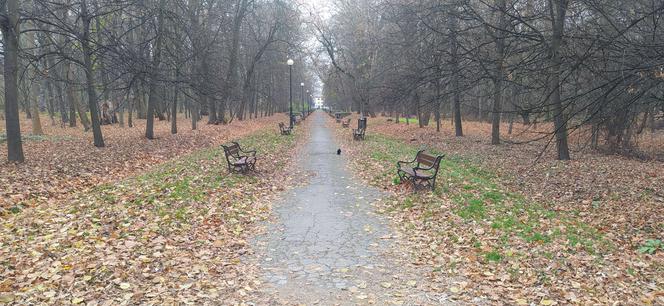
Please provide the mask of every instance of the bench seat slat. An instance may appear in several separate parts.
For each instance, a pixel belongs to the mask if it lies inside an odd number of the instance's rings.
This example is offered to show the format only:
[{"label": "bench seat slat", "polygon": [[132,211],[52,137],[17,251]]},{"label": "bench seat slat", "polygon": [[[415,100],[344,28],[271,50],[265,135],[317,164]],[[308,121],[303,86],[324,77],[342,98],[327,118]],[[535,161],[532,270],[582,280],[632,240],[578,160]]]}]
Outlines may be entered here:
[{"label": "bench seat slat", "polygon": [[402,168],[400,170],[406,173],[411,176],[419,178],[426,179],[433,177],[433,175],[422,171],[418,172],[411,168]]},{"label": "bench seat slat", "polygon": [[234,162],[234,165],[244,165],[249,164],[253,162],[255,162],[255,157],[241,157],[240,159]]}]

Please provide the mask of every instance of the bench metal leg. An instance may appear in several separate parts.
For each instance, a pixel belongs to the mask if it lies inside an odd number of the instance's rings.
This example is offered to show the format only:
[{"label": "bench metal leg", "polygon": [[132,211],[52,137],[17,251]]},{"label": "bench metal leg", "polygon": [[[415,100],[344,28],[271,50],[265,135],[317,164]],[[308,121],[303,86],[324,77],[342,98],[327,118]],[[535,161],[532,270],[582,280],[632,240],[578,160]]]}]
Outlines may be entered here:
[{"label": "bench metal leg", "polygon": [[405,177],[405,173],[400,170],[398,170],[397,173],[400,179],[400,183],[402,183],[406,180]]}]

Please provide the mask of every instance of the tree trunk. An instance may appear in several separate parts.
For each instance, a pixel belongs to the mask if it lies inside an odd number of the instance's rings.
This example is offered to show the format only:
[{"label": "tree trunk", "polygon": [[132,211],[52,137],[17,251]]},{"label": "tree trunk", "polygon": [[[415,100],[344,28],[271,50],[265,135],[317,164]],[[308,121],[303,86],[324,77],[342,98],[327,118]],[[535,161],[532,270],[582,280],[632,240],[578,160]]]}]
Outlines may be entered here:
[{"label": "tree trunk", "polygon": [[[220,110],[225,111],[227,105],[230,109],[229,103],[232,96],[232,92],[236,82],[236,69],[238,58],[239,42],[239,38],[241,27],[246,11],[248,4],[248,0],[237,0],[236,12],[234,17],[231,41],[230,52],[229,51],[230,60],[225,81],[224,91],[223,92],[224,96],[221,100],[221,105]],[[221,112],[219,116],[220,121],[225,124],[226,122],[225,117],[225,113]],[[241,111],[244,111],[244,105],[242,105]],[[241,102],[245,104],[245,101]],[[239,115],[243,117],[243,114]]]},{"label": "tree trunk", "polygon": [[[25,97],[27,103],[31,114],[32,135],[43,135],[42,125],[40,120],[39,99],[41,88],[39,80],[41,77],[37,68],[33,68],[34,66],[30,65],[26,65],[26,73],[35,78],[33,81],[27,80],[27,85],[30,89],[28,94]],[[27,32],[27,48],[29,55],[34,55],[32,51],[36,49],[34,28],[31,28],[32,31]]]},{"label": "tree trunk", "polygon": [[439,79],[436,83],[436,97],[435,110],[436,130],[438,132],[440,132],[441,122],[441,114],[440,110],[441,106],[440,91],[440,81]]},{"label": "tree trunk", "polygon": [[70,127],[76,127],[76,113],[78,113],[81,122],[86,132],[90,129],[90,123],[85,112],[82,107],[81,102],[77,94],[74,93],[74,87],[73,83],[75,82],[70,62],[65,62],[65,72],[67,76],[67,83],[66,94],[70,104]]},{"label": "tree trunk", "polygon": [[[208,110],[208,124],[218,124],[219,121],[217,117],[216,100],[214,97],[209,97],[207,90],[207,85],[204,89],[203,97],[206,97],[202,100],[208,102],[203,106],[207,106]],[[209,73],[208,66],[205,57],[202,62],[203,68],[202,66],[203,75],[208,77]],[[221,114],[225,113],[224,104],[221,107]]]},{"label": "tree trunk", "polygon": [[561,98],[561,86],[560,82],[561,66],[560,48],[562,44],[563,34],[567,4],[567,0],[551,0],[552,7],[550,7],[553,32],[550,48],[551,54],[551,65],[552,73],[549,86],[551,93],[551,105],[553,105],[554,117],[554,123],[558,157],[559,160],[570,160],[567,136],[567,125]]},{"label": "tree trunk", "polygon": [[496,145],[500,144],[500,122],[502,111],[503,85],[505,66],[504,68],[505,46],[504,38],[507,25],[506,14],[506,0],[498,0],[499,18],[499,22],[498,29],[494,30],[496,34],[496,71],[493,78],[494,86],[494,101],[492,109],[492,133],[491,144]]},{"label": "tree trunk", "polygon": [[525,125],[529,125],[531,124],[530,119],[530,111],[521,111],[520,114],[522,117],[524,126]]},{"label": "tree trunk", "polygon": [[598,123],[594,123],[592,124],[591,133],[591,146],[594,150],[598,149],[599,129],[599,125]]},{"label": "tree trunk", "polygon": [[[69,106],[69,127],[75,127],[77,126],[76,113],[77,106],[74,102],[73,97],[73,92],[71,92],[71,87],[74,85],[68,84],[66,86],[65,90]],[[84,129],[87,131],[87,128]]]},{"label": "tree trunk", "polygon": [[125,97],[118,109],[118,122],[120,126],[120,127],[125,127],[124,112],[125,106],[126,108],[125,103],[128,103],[128,97]]},{"label": "tree trunk", "polygon": [[163,11],[165,4],[165,0],[160,0],[159,7],[158,24],[157,35],[154,49],[154,53],[150,69],[150,76],[149,93],[146,118],[147,119],[145,137],[149,139],[154,139],[154,113],[157,101],[157,76],[161,58],[161,48],[163,37]]},{"label": "tree trunk", "polygon": [[91,116],[91,123],[93,132],[94,144],[97,147],[103,147],[105,146],[101,129],[97,100],[97,96],[95,88],[92,55],[93,50],[90,45],[90,27],[91,17],[88,13],[86,0],[82,0],[81,3],[81,17],[83,25],[83,35],[81,44],[83,53],[86,79],[86,86],[88,97],[88,103]]},{"label": "tree trunk", "polygon": [[66,107],[66,103],[64,99],[64,95],[62,86],[58,83],[55,84],[56,88],[58,100],[58,107],[61,117],[61,126],[64,127],[64,124],[70,121],[70,119],[68,115]]},{"label": "tree trunk", "polygon": [[45,95],[46,95],[47,108],[51,123],[52,126],[56,126],[55,117],[55,93],[52,82],[52,81],[48,79],[44,81],[44,86],[46,87],[46,91]]},{"label": "tree trunk", "polygon": [[40,117],[40,113],[38,103],[38,97],[39,85],[35,85],[37,93],[37,95],[30,95],[32,96],[27,98],[30,104],[32,115],[31,121],[32,125],[32,135],[44,135],[42,128]]},{"label": "tree trunk", "polygon": [[7,136],[8,160],[11,162],[24,162],[24,157],[20,129],[18,102],[18,63],[19,41],[19,0],[7,0],[5,6],[1,8],[4,17],[0,20],[3,38],[4,64],[5,105],[6,132]]},{"label": "tree trunk", "polygon": [[193,103],[190,99],[190,101],[191,117],[192,130],[196,130],[197,128],[197,124],[199,113],[197,104]]},{"label": "tree trunk", "polygon": [[[59,81],[53,83],[57,97],[58,103],[58,110],[61,116],[61,126],[64,127],[64,124],[68,122],[69,118],[66,107],[66,103],[64,97],[64,93],[61,82]],[[61,66],[54,68],[56,80],[62,80],[63,78],[62,70]],[[47,57],[47,61],[49,62],[49,67],[52,67],[52,61],[53,61],[52,57]]]},{"label": "tree trunk", "polygon": [[648,126],[649,124],[651,134],[654,134],[656,129],[655,120],[655,118],[656,108],[654,107],[653,106],[649,113],[649,120]]},{"label": "tree trunk", "polygon": [[449,26],[451,38],[451,63],[453,74],[452,78],[453,94],[454,119],[455,133],[457,137],[463,136],[462,122],[461,117],[460,92],[459,69],[458,48],[458,44],[456,36],[457,24],[457,19],[454,11],[449,18]]},{"label": "tree trunk", "polygon": [[[174,85],[173,101],[171,111],[171,134],[177,134],[177,126],[178,96],[179,92],[178,85]],[[176,79],[179,79],[180,75],[179,70],[176,70]]]},{"label": "tree trunk", "polygon": [[134,89],[134,95],[128,100],[127,115],[128,116],[127,121],[127,125],[129,128],[133,127],[133,112],[134,106],[136,103],[137,98],[138,100],[137,93],[137,89]]}]

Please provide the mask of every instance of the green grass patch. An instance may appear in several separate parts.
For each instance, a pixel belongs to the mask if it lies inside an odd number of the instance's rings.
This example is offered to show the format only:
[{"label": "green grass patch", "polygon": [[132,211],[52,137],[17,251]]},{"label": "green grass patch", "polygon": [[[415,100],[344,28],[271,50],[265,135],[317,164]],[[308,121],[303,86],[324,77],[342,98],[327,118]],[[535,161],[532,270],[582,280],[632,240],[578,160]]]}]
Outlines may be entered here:
[{"label": "green grass patch", "polygon": [[[578,216],[571,213],[564,213],[555,211],[545,205],[528,200],[522,195],[510,192],[500,186],[500,178],[471,160],[458,156],[446,156],[441,163],[436,189],[433,194],[421,192],[397,199],[397,204],[393,206],[393,210],[408,209],[419,206],[425,212],[419,215],[428,222],[433,222],[433,214],[426,210],[439,209],[450,198],[453,204],[453,212],[466,222],[458,226],[476,226],[490,225],[484,230],[495,232],[501,239],[487,241],[495,252],[485,253],[485,259],[493,263],[501,260],[501,253],[506,251],[515,239],[521,239],[521,243],[536,245],[543,245],[555,242],[567,245],[570,252],[581,250],[592,253],[609,246],[597,230],[580,221]],[[394,178],[396,171],[396,161],[400,160],[411,161],[420,148],[390,137],[374,133],[364,141],[364,148],[372,160],[384,163],[383,172],[375,176],[373,183],[380,186],[396,184],[399,180]],[[370,168],[372,162],[368,162],[361,168]],[[435,150],[429,150],[434,154],[445,153]],[[449,222],[449,220],[437,220],[437,222]]]},{"label": "green grass patch", "polygon": [[503,257],[499,252],[494,250],[495,251],[491,251],[484,254],[485,259],[489,262],[499,262],[501,261]]},{"label": "green grass patch", "polygon": [[[21,140],[24,142],[40,142],[45,141],[58,142],[70,140],[74,139],[73,137],[69,136],[65,136],[43,135],[37,135],[27,134],[23,133],[21,136]],[[7,140],[7,135],[5,134],[0,134],[0,144],[6,142]]]},{"label": "green grass patch", "polygon": [[[223,218],[232,223],[246,215],[247,203],[255,199],[239,192],[249,190],[259,181],[254,175],[228,174],[227,165],[222,148],[216,147],[201,150],[161,165],[146,173],[119,183],[102,185],[91,190],[92,202],[97,208],[119,204],[124,206],[126,210],[149,210],[159,219],[160,230],[165,231],[181,229],[190,224],[196,215],[204,214],[207,210],[209,195],[213,193],[231,193],[231,203],[216,203],[212,205],[230,205],[224,212]],[[265,158],[266,153],[285,151],[295,144],[296,135],[282,136],[272,131],[264,131],[237,140],[243,148],[256,150],[258,158],[257,168],[273,162]],[[239,223],[234,231],[241,234],[242,229]],[[132,223],[140,220],[127,220]]]},{"label": "green grass patch", "polygon": [[416,118],[411,118],[407,119],[403,117],[400,117],[399,119],[399,123],[405,123],[419,125],[419,120]]}]

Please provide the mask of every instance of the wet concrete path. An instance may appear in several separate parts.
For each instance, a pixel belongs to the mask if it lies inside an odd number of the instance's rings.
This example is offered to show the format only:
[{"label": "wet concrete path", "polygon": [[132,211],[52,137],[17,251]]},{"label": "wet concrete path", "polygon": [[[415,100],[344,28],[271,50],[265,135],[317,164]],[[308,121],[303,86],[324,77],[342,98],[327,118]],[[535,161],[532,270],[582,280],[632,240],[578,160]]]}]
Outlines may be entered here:
[{"label": "wet concrete path", "polygon": [[317,112],[308,118],[307,127],[311,129],[310,138],[299,153],[299,165],[303,170],[315,173],[305,186],[298,187],[286,192],[279,203],[274,204],[276,220],[268,226],[268,232],[255,242],[264,279],[269,288],[270,304],[296,304],[301,303],[326,305],[383,304],[430,304],[438,299],[417,291],[423,277],[416,271],[404,268],[404,264],[386,254],[388,250],[393,251],[395,247],[390,239],[393,235],[383,219],[373,213],[370,203],[377,200],[382,196],[381,192],[353,178],[347,169],[344,155],[336,155],[337,145],[332,131],[326,126],[327,116],[322,112]]}]

